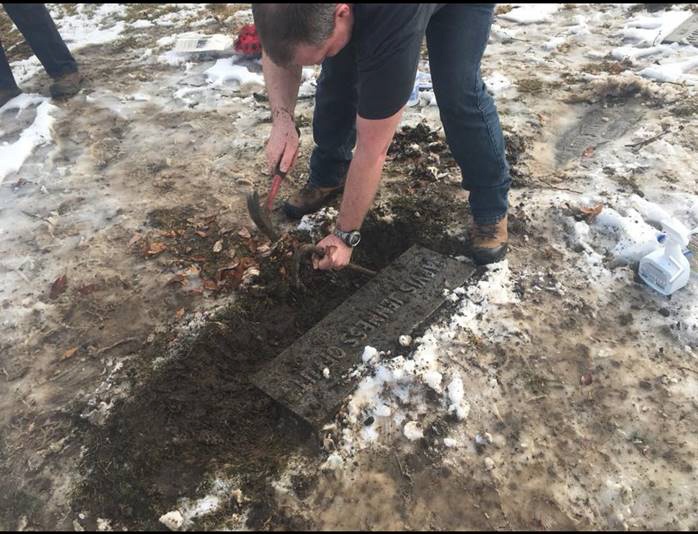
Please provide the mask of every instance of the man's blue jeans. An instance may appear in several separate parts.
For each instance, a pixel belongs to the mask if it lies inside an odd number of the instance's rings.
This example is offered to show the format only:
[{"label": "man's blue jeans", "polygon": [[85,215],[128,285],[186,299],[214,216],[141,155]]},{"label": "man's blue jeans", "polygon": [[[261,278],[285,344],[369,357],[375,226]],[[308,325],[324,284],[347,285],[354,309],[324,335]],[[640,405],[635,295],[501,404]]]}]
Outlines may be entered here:
[{"label": "man's blue jeans", "polygon": [[[44,4],[9,4],[3,4],[5,11],[21,32],[50,77],[55,78],[78,70],[77,64],[61,37],[51,16]],[[0,90],[16,90],[17,86],[1,43],[0,44]]]},{"label": "man's blue jeans", "polygon": [[[497,222],[507,213],[510,182],[509,168],[506,161],[504,140],[496,108],[492,97],[488,94],[480,72],[480,64],[488,39],[493,16],[494,4],[477,4],[459,5],[451,4],[444,7],[431,18],[426,31],[426,36],[432,81],[448,145],[461,170],[463,188],[469,190],[471,211],[477,224],[491,224]],[[349,44],[337,55],[323,62],[316,93],[313,126],[315,146],[310,163],[310,183],[315,186],[329,187],[338,185],[346,175],[356,141],[357,71],[354,48]]]}]

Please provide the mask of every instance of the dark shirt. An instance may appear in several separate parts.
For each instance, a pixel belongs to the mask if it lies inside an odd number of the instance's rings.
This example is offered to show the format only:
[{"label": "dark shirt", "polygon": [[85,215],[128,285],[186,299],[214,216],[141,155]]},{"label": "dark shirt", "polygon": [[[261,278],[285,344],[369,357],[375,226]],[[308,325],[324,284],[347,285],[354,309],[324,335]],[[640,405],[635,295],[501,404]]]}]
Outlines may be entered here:
[{"label": "dark shirt", "polygon": [[354,23],[351,42],[356,48],[358,68],[358,113],[360,117],[368,119],[384,119],[393,115],[405,105],[412,91],[419,60],[421,46],[430,17],[442,8],[444,4],[353,4],[354,14]]}]

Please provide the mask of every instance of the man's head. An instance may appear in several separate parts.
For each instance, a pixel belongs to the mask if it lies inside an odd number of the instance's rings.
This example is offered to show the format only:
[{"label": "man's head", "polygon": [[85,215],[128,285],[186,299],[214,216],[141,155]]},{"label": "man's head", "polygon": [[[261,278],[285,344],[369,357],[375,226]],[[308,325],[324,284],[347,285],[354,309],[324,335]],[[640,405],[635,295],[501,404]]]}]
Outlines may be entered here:
[{"label": "man's head", "polygon": [[334,56],[350,42],[353,23],[352,7],[348,4],[253,4],[252,9],[256,28],[260,38],[264,52],[275,63],[281,66],[294,65],[309,65],[320,64],[325,58]]}]

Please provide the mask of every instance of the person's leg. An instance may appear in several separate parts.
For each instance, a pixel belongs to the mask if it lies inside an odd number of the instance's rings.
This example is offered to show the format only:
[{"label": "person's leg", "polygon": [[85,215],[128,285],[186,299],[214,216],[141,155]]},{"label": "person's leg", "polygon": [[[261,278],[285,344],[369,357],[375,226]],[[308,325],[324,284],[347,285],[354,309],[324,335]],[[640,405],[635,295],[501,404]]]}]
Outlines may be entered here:
[{"label": "person's leg", "polygon": [[352,152],[356,142],[356,120],[358,91],[357,86],[357,70],[354,48],[350,44],[335,56],[324,61],[317,85],[313,122],[313,134],[315,146],[310,159],[310,171],[308,183],[283,205],[285,214],[293,219],[318,210],[341,192],[352,157]]},{"label": "person's leg", "polygon": [[470,191],[470,205],[474,220],[479,225],[492,225],[502,220],[507,212],[510,181],[509,170],[506,160],[504,140],[496,108],[493,100],[487,92],[480,73],[480,63],[488,40],[493,14],[494,4],[471,4],[467,5],[447,5],[430,20],[426,33],[433,86],[448,144],[462,171],[463,187]]},{"label": "person's leg", "polygon": [[356,121],[358,90],[357,85],[357,69],[354,46],[348,45],[339,54],[324,61],[317,85],[313,122],[313,133],[315,145],[310,162],[310,184],[317,187],[336,187],[343,182],[352,158],[352,152],[356,142]]},{"label": "person's leg", "polygon": [[19,91],[17,85],[1,42],[0,43],[0,92],[6,93]]},{"label": "person's leg", "polygon": [[22,34],[45,69],[49,76],[55,79],[78,71],[78,66],[59,33],[53,20],[44,4],[2,4],[7,13]]}]

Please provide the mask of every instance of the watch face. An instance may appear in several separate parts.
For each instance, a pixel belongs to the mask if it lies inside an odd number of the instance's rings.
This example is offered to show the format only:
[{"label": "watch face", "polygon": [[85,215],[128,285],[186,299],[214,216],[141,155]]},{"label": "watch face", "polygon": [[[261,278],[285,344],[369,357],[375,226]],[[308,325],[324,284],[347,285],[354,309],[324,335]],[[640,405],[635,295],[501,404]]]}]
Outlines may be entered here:
[{"label": "watch face", "polygon": [[354,231],[349,234],[349,246],[354,247],[358,245],[361,239],[361,235],[358,231]]}]

